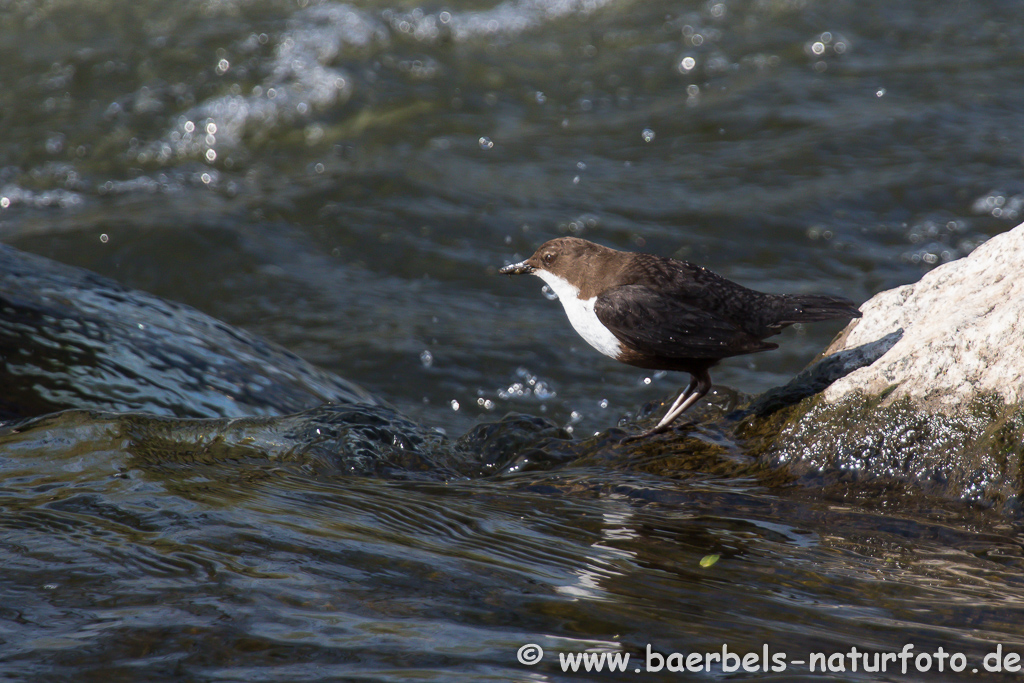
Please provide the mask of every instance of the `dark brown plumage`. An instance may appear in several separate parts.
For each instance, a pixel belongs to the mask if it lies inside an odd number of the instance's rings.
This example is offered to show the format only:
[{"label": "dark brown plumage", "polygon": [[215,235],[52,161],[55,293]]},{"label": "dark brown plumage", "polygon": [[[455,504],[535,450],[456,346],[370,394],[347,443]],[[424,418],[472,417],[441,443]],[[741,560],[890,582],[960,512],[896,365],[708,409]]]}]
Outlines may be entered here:
[{"label": "dark brown plumage", "polygon": [[640,436],[646,436],[664,431],[676,418],[707,393],[711,386],[709,370],[723,358],[778,348],[776,344],[764,341],[791,324],[861,316],[855,304],[846,298],[821,295],[783,295],[763,293],[742,286],[692,263],[654,255],[618,251],[577,238],[565,237],[546,242],[528,260],[501,268],[503,274],[531,273],[543,278],[559,297],[575,330],[599,351],[622,362],[647,369],[682,371],[691,374],[692,380],[657,426]]}]

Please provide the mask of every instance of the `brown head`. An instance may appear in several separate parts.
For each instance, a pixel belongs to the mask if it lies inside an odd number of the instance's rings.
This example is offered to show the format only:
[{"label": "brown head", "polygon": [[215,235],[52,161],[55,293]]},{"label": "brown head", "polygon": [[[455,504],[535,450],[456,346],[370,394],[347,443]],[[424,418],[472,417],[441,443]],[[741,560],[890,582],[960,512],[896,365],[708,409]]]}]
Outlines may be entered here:
[{"label": "brown head", "polygon": [[[540,246],[531,257],[521,262],[508,265],[499,270],[499,274],[537,274],[547,281],[552,276],[567,282],[581,290],[587,289],[589,283],[597,282],[597,277],[615,267],[618,259],[624,253],[575,237],[561,237],[549,241]],[[590,293],[581,291],[580,298],[589,298]]]}]

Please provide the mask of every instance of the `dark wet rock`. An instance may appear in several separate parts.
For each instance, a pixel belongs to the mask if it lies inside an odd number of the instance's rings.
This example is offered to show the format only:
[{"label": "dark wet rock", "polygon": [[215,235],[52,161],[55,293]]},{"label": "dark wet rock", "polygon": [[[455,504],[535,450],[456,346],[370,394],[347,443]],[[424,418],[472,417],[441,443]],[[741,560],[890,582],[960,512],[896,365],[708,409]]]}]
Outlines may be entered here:
[{"label": "dark wet rock", "polygon": [[530,469],[546,469],[576,456],[576,443],[551,421],[511,414],[495,422],[481,425],[460,439],[451,442],[439,431],[412,422],[389,407],[366,404],[323,404],[312,409],[285,416],[229,418],[181,418],[134,412],[122,413],[74,410],[9,422],[0,427],[0,442],[6,447],[30,448],[56,442],[87,444],[90,451],[131,456],[111,465],[122,472],[139,470],[165,478],[179,476],[189,482],[204,481],[204,472],[211,472],[219,480],[234,467],[238,476],[253,482],[289,472],[331,477],[352,476],[403,480],[448,481]]},{"label": "dark wet rock", "polygon": [[227,459],[242,458],[310,469],[320,474],[402,478],[446,479],[463,475],[452,466],[458,463],[445,461],[442,434],[412,422],[389,408],[364,404],[325,404],[303,412],[285,416],[202,420],[152,417],[144,415],[122,415],[117,417],[121,436],[129,441],[128,450],[137,457],[159,463],[173,462],[185,454],[194,462],[200,458]]},{"label": "dark wet rock", "polygon": [[881,492],[902,495],[921,493],[947,500],[956,500],[1013,513],[1019,508],[1021,452],[1024,433],[1024,415],[1018,410],[1009,411],[999,399],[979,399],[951,414],[930,412],[906,398],[889,404],[884,397],[854,395],[834,405],[819,399],[810,401],[805,412],[786,422],[773,444],[764,453],[770,465],[783,466],[805,484],[828,489],[831,493],[859,500]]},{"label": "dark wet rock", "polygon": [[829,354],[800,373],[784,386],[768,390],[740,412],[744,415],[751,414],[763,417],[808,398],[821,392],[838,380],[861,368],[869,366],[886,353],[899,341],[903,333],[902,329],[897,329],[877,340]]},{"label": "dark wet rock", "polygon": [[140,411],[180,417],[225,417],[288,414],[324,403],[379,403],[370,394],[350,382],[315,367],[281,347],[216,320],[192,308],[131,289],[92,273],[0,244],[0,417],[26,417],[72,408],[108,411]]},{"label": "dark wet rock", "polygon": [[389,408],[367,404],[327,404],[288,416],[231,418],[179,418],[140,413],[120,413],[73,410],[9,423],[0,429],[0,440],[9,447],[18,442],[29,448],[31,442],[59,440],[90,443],[92,450],[127,453],[132,457],[119,465],[122,470],[139,469],[154,473],[187,473],[191,480],[208,470],[222,473],[233,464],[250,479],[278,472],[298,471],[328,476],[348,475],[393,479],[450,480],[474,472],[476,465],[471,456],[445,447],[445,439],[439,432],[415,424]]},{"label": "dark wet rock", "polygon": [[835,380],[821,393],[771,414],[758,410],[762,418],[748,418],[739,433],[767,463],[783,467],[804,482],[856,497],[880,491],[916,492],[1016,513],[1024,483],[1021,470],[1024,442],[1024,340],[1019,323],[1024,317],[1024,225],[990,240],[967,257],[936,268],[916,283],[881,293],[862,306],[863,318],[852,322],[826,352],[831,358],[862,349],[884,350],[877,359]]},{"label": "dark wet rock", "polygon": [[547,469],[579,456],[572,446],[571,434],[546,418],[510,413],[499,421],[479,424],[457,440],[455,446],[462,451],[476,453],[481,474],[491,474],[532,469]]}]

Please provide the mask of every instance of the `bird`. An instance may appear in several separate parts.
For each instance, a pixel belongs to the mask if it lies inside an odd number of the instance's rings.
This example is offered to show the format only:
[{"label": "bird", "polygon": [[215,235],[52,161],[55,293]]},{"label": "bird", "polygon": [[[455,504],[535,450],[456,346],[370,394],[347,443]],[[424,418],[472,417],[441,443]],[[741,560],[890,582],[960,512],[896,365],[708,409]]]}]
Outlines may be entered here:
[{"label": "bird", "polygon": [[544,242],[529,259],[500,268],[499,275],[532,274],[542,279],[557,296],[574,330],[597,351],[620,362],[645,369],[686,372],[691,380],[654,427],[632,438],[642,439],[667,431],[676,419],[707,394],[712,386],[709,371],[724,358],[776,349],[778,344],[763,341],[795,323],[862,317],[856,304],[845,297],[809,294],[772,294],[752,290],[691,262],[650,254],[618,250],[568,235]]}]

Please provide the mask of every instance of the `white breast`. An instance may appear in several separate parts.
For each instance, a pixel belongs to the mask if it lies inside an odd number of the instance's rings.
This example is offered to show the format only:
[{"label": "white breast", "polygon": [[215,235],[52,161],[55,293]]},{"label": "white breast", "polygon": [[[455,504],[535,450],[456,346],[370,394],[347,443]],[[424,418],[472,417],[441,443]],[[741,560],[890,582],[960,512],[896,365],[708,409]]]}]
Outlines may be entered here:
[{"label": "white breast", "polygon": [[596,296],[582,301],[578,296],[579,290],[567,281],[545,270],[538,270],[534,273],[544,280],[558,297],[572,326],[581,337],[601,353],[612,358],[617,358],[621,351],[620,341],[600,322],[594,311]]}]

